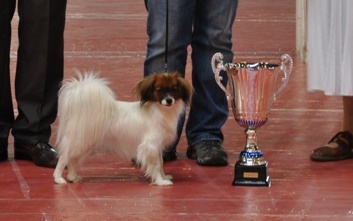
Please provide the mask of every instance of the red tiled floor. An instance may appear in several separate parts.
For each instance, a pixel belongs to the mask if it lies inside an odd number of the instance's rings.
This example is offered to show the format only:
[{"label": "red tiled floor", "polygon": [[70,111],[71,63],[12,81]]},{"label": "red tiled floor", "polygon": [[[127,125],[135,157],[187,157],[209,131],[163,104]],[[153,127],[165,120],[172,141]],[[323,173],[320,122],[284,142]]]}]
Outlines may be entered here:
[{"label": "red tiled floor", "polygon": [[[306,91],[306,65],[295,58],[295,0],[249,0],[240,2],[238,13],[234,29],[234,50],[237,58],[257,58],[266,57],[277,58],[283,53],[290,53],[294,59],[294,69],[288,85],[275,102],[268,122],[258,130],[259,145],[269,163],[268,170],[272,183],[271,187],[246,187],[232,186],[234,171],[234,164],[245,143],[244,129],[237,125],[231,113],[224,127],[225,141],[224,145],[228,152],[230,165],[226,167],[202,167],[185,157],[186,143],[184,133],[179,146],[179,160],[165,164],[165,172],[174,175],[174,187],[151,187],[129,160],[124,160],[108,155],[92,156],[79,170],[84,179],[81,184],[55,185],[52,178],[53,170],[37,167],[26,161],[15,161],[11,158],[8,162],[0,163],[0,220],[192,220],[349,220],[353,218],[352,160],[328,163],[311,162],[308,157],[312,149],[326,142],[340,127],[342,101],[336,97],[326,97],[319,93],[310,93]],[[146,46],[145,22],[146,12],[142,1],[70,0],[68,4],[65,38],[65,77],[73,75],[73,68],[98,70],[103,76],[111,79],[113,88],[120,100],[134,100],[131,90],[137,81],[141,79]],[[12,47],[11,71],[13,77],[16,58],[17,39],[13,40]],[[55,142],[56,124],[54,124],[52,142]],[[18,19],[14,18],[14,36],[16,36],[16,23]],[[10,151],[13,151],[12,140],[10,140]],[[190,80],[190,70],[186,76]]]}]

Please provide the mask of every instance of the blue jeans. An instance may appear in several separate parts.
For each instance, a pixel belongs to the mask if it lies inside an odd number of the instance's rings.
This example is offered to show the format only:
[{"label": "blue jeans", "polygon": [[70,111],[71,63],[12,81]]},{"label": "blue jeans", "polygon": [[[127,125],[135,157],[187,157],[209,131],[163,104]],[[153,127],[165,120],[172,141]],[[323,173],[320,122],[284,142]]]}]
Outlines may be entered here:
[{"label": "blue jeans", "polygon": [[[228,117],[228,105],[225,94],[216,83],[214,78],[214,74],[211,67],[211,58],[217,52],[221,52],[224,56],[224,63],[232,62],[233,57],[232,46],[232,28],[235,18],[238,0],[224,0],[220,1],[212,0],[169,0],[168,45],[167,62],[168,72],[172,72],[177,71],[185,77],[185,70],[188,54],[187,49],[190,44],[193,51],[191,55],[192,65],[192,82],[194,91],[188,119],[186,126],[186,134],[189,146],[193,145],[203,140],[214,140],[223,142],[223,135],[221,128]],[[147,53],[144,68],[144,76],[164,71],[165,57],[166,17],[166,1],[156,0],[147,0],[146,5],[148,9],[147,32],[149,38],[147,46]],[[179,133],[182,130],[184,118],[179,125]],[[225,80],[227,75],[223,73]],[[222,83],[226,84],[226,80]]]}]

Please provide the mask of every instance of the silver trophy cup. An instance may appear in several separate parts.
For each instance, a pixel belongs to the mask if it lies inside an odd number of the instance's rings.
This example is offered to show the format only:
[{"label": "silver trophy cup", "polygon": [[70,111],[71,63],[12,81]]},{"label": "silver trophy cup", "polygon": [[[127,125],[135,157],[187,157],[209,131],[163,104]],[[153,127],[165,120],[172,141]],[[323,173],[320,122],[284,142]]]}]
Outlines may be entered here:
[{"label": "silver trophy cup", "polygon": [[[277,95],[284,88],[288,82],[293,65],[293,59],[287,54],[282,55],[279,64],[266,62],[258,62],[252,63],[244,62],[223,64],[223,55],[217,52],[212,58],[211,63],[213,71],[215,75],[215,79],[220,88],[226,93],[227,97],[231,100],[231,104],[235,120],[238,124],[246,129],[246,143],[245,148],[240,154],[239,160],[235,163],[235,177],[232,185],[253,186],[270,186],[270,178],[267,174],[267,161],[264,160],[263,154],[259,149],[257,142],[256,129],[265,124],[268,118],[270,112],[271,106]],[[229,89],[228,91],[222,83],[223,78],[220,74],[222,70],[227,73]]]}]

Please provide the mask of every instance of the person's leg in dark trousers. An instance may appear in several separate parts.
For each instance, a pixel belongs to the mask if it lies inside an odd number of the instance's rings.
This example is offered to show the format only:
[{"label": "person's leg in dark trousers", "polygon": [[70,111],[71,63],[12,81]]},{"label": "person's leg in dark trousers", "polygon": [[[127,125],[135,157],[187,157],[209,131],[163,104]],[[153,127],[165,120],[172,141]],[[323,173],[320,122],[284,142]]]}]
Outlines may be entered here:
[{"label": "person's leg in dark trousers", "polygon": [[8,136],[14,121],[14,117],[12,101],[11,93],[10,80],[10,72],[9,68],[10,58],[11,31],[11,22],[15,9],[16,4],[16,0],[1,0],[0,3],[0,161],[7,160],[8,156],[7,150],[8,142]]},{"label": "person's leg in dark trousers", "polygon": [[19,41],[16,75],[15,80],[15,91],[18,108],[19,113],[12,127],[12,131],[15,141],[15,159],[26,159],[31,160],[36,164],[40,166],[51,167],[55,167],[57,160],[57,154],[54,148],[48,144],[51,133],[51,129],[50,125],[54,122],[57,112],[57,95],[63,76],[63,40],[65,22],[66,0],[18,0],[19,25],[18,29]]}]

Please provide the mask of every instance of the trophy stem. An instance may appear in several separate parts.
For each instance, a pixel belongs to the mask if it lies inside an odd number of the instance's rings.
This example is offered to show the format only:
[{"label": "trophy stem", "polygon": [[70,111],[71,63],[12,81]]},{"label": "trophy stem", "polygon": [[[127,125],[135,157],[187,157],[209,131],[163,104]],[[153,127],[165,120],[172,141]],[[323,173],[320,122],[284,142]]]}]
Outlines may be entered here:
[{"label": "trophy stem", "polygon": [[246,144],[245,149],[241,152],[240,157],[241,164],[244,165],[248,166],[265,165],[266,163],[267,162],[263,159],[263,155],[262,153],[259,149],[257,143],[257,137],[255,128],[248,128],[245,133],[246,133]]},{"label": "trophy stem", "polygon": [[236,162],[235,167],[235,177],[232,185],[251,186],[270,186],[270,178],[267,174],[267,162],[263,158],[262,152],[258,149],[256,132],[255,128],[247,128],[246,133],[247,137],[246,138],[246,144],[245,148],[240,155],[240,159]]},{"label": "trophy stem", "polygon": [[254,129],[250,128],[248,128],[245,132],[247,136],[246,137],[246,148],[245,146],[246,151],[256,151],[258,150],[257,143],[257,139],[255,127]]}]

